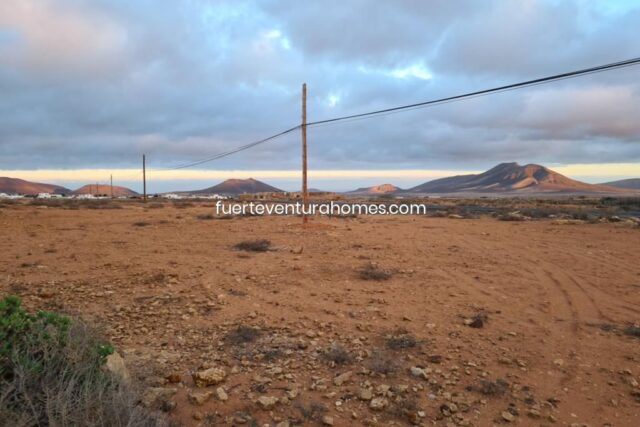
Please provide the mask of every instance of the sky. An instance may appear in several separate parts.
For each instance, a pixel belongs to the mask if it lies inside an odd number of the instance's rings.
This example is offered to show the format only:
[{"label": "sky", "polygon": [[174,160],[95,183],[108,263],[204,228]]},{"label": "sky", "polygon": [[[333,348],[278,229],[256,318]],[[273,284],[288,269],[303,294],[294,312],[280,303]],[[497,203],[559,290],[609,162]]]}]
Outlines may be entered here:
[{"label": "sky", "polygon": [[[227,177],[254,177],[291,191],[300,187],[300,135],[298,131],[254,148],[180,173],[158,170],[205,158],[299,125],[301,83],[308,83],[308,118],[312,121],[429,100],[608,63],[640,56],[637,37],[640,26],[640,3],[633,1],[548,0],[486,1],[365,0],[309,2],[286,0],[175,0],[24,0],[0,2],[0,175],[58,183],[71,187],[114,177],[114,182],[139,189],[141,156],[146,152],[150,191],[186,190],[210,186]],[[340,191],[389,181],[405,188],[441,176],[482,171],[502,162],[539,163],[591,183],[640,176],[640,70],[639,66],[398,114],[309,128],[310,187]]]}]

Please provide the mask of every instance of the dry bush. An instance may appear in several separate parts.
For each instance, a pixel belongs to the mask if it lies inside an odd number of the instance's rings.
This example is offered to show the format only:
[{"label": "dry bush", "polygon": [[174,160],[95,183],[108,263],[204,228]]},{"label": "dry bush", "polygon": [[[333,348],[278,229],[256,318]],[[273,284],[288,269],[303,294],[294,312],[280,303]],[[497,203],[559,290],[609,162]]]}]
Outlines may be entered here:
[{"label": "dry bush", "polygon": [[167,282],[168,278],[163,272],[157,272],[152,274],[151,274],[143,279],[143,283],[146,284],[150,285],[155,284],[163,284]]},{"label": "dry bush", "polygon": [[418,340],[411,334],[405,331],[399,331],[394,332],[396,333],[387,336],[385,340],[386,347],[392,350],[397,350],[413,348],[418,345]]},{"label": "dry bush", "polygon": [[338,365],[345,365],[350,363],[353,361],[353,357],[345,348],[338,344],[333,344],[330,348],[323,353],[324,359],[333,364]]},{"label": "dry bush", "polygon": [[419,410],[419,406],[417,400],[413,397],[409,397],[405,398],[401,398],[392,401],[387,411],[391,416],[401,419],[406,419],[413,423],[416,418],[416,414]]},{"label": "dry bush", "polygon": [[400,368],[397,361],[397,356],[386,351],[382,350],[374,350],[368,360],[366,364],[367,368],[373,372],[384,375],[389,375],[397,372]]},{"label": "dry bush", "polygon": [[471,317],[466,325],[472,328],[483,328],[485,323],[489,320],[489,317],[487,313],[483,312],[479,312]]},{"label": "dry bush", "polygon": [[233,246],[235,249],[244,251],[255,252],[266,252],[270,250],[271,246],[271,241],[264,239],[260,239],[256,240],[251,240],[243,241]]},{"label": "dry bush", "polygon": [[471,391],[475,391],[487,396],[500,396],[505,394],[509,387],[508,382],[502,379],[498,379],[494,381],[487,380],[483,379],[477,386],[471,386],[467,388]]},{"label": "dry bush", "polygon": [[86,200],[88,201],[83,201],[86,208],[91,209],[122,209],[122,206],[112,200]]},{"label": "dry bush", "polygon": [[0,199],[0,208],[3,208],[15,205],[17,204],[17,201],[12,199]]},{"label": "dry bush", "polygon": [[214,215],[210,214],[200,214],[195,217],[199,220],[213,220],[217,218]]},{"label": "dry bush", "polygon": [[0,406],[0,424],[23,427],[40,426],[107,426],[122,427],[163,426],[167,425],[163,419],[138,406],[139,396],[135,389],[109,373],[103,367],[106,356],[114,349],[99,337],[94,330],[78,320],[50,313],[28,314],[21,308],[19,298],[9,297],[0,302]]},{"label": "dry bush", "polygon": [[364,280],[382,281],[387,280],[392,277],[392,273],[379,268],[373,264],[369,263],[359,271],[359,277]]},{"label": "dry bush", "polygon": [[624,334],[628,336],[632,336],[635,337],[640,338],[640,327],[636,326],[627,326],[623,331]]},{"label": "dry bush", "polygon": [[194,203],[190,202],[173,202],[173,206],[178,209],[182,209],[194,207],[196,206]]},{"label": "dry bush", "polygon": [[225,215],[220,215],[215,217],[215,219],[222,220],[231,220],[237,217],[233,216],[235,215],[229,214],[223,214]]},{"label": "dry bush", "polygon": [[224,338],[225,343],[232,345],[237,345],[246,344],[255,341],[259,337],[261,332],[259,329],[249,326],[244,325],[240,325],[228,333]]},{"label": "dry bush", "polygon": [[525,221],[531,218],[528,217],[523,215],[518,212],[510,212],[504,214],[498,215],[497,219],[501,221]]},{"label": "dry bush", "polygon": [[155,203],[151,203],[146,205],[145,207],[149,209],[160,209],[165,207],[165,205],[164,203],[156,202]]},{"label": "dry bush", "polygon": [[307,422],[314,421],[319,422],[321,419],[328,411],[327,407],[321,403],[315,402],[310,402],[309,406],[305,406],[302,402],[297,402],[293,405],[300,413],[302,420]]}]

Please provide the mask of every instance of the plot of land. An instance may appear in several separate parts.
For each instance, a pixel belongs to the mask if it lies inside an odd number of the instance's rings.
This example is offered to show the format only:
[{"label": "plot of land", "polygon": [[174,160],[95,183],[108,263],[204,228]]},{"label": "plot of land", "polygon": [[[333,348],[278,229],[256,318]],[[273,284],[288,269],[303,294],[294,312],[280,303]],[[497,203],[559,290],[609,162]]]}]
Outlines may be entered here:
[{"label": "plot of land", "polygon": [[0,211],[0,295],[20,295],[27,307],[75,314],[101,327],[125,358],[132,375],[146,387],[145,404],[167,411],[171,418],[186,425],[490,425],[495,424],[640,426],[640,261],[640,227],[630,222],[589,224],[569,222],[403,217],[316,219],[304,230],[298,218],[216,218],[212,208],[200,203],[176,205],[121,203],[118,209],[68,209],[22,205],[5,206]]}]

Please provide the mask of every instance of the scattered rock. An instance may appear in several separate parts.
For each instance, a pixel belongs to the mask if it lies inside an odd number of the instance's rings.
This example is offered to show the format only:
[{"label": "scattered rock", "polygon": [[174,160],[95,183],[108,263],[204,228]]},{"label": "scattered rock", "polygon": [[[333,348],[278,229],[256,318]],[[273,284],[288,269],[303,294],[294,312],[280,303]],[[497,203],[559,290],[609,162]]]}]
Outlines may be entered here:
[{"label": "scattered rock", "polygon": [[334,425],[334,421],[333,417],[326,415],[322,417],[322,421],[323,425],[329,426],[333,426]]},{"label": "scattered rock", "polygon": [[418,367],[414,366],[410,368],[410,372],[412,376],[421,378],[426,379],[428,379],[427,373],[425,369]]},{"label": "scattered rock", "polygon": [[193,391],[193,390],[188,393],[188,398],[189,402],[195,405],[202,405],[207,401],[208,401],[212,394],[212,392],[206,391]]},{"label": "scattered rock", "polygon": [[343,385],[343,384],[349,380],[352,375],[352,371],[348,371],[334,378],[333,381],[334,385],[339,386]]},{"label": "scattered rock", "polygon": [[182,378],[180,374],[178,373],[171,373],[165,377],[168,382],[171,383],[180,383],[182,380]]},{"label": "scattered rock", "polygon": [[105,364],[105,369],[110,372],[115,376],[126,382],[128,382],[130,378],[130,375],[123,358],[116,352],[115,352],[107,356]]},{"label": "scattered rock", "polygon": [[375,411],[380,411],[387,407],[389,402],[386,398],[381,397],[377,397],[372,399],[369,405],[370,409],[374,410]]},{"label": "scattered rock", "polygon": [[503,411],[501,414],[502,419],[508,422],[511,422],[515,420],[515,416],[509,412],[507,411]]},{"label": "scattered rock", "polygon": [[228,400],[228,395],[226,392],[223,387],[218,387],[216,390],[216,396],[218,400],[223,401],[223,402]]},{"label": "scattered rock", "polygon": [[531,418],[537,419],[541,417],[541,415],[540,411],[534,408],[532,408],[527,411],[527,415]]},{"label": "scattered rock", "polygon": [[280,400],[276,397],[270,396],[260,396],[257,400],[258,405],[263,409],[266,410],[272,409],[278,402]]},{"label": "scattered rock", "polygon": [[152,387],[146,389],[142,396],[141,403],[146,407],[150,407],[160,400],[165,400],[171,397],[177,392],[176,388]]},{"label": "scattered rock", "polygon": [[487,319],[486,315],[479,314],[469,318],[465,319],[464,324],[472,328],[483,328],[485,323]]},{"label": "scattered rock", "polygon": [[367,401],[371,400],[373,397],[373,393],[371,389],[365,388],[361,388],[358,395],[359,399]]},{"label": "scattered rock", "polygon": [[212,367],[208,369],[194,373],[192,376],[196,386],[201,387],[205,387],[218,384],[224,381],[226,376],[226,372],[221,368]]}]

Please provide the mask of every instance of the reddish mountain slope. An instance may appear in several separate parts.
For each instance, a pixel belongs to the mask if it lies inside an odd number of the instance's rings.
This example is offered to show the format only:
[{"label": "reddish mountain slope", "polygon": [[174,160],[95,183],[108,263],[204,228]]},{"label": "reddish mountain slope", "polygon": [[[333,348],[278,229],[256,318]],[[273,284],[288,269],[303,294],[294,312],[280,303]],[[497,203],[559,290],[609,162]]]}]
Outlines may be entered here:
[{"label": "reddish mountain slope", "polygon": [[347,194],[364,195],[380,195],[394,193],[401,189],[391,184],[383,184],[379,185],[370,187],[365,187],[359,188],[353,191],[348,192]]},{"label": "reddish mountain slope", "polygon": [[68,194],[72,191],[64,187],[51,184],[41,183],[37,183],[15,178],[4,177],[0,177],[0,192],[8,194],[23,194],[32,195],[41,193],[64,194]]},{"label": "reddish mountain slope", "polygon": [[607,186],[589,184],[571,179],[543,166],[532,164],[522,166],[516,163],[503,163],[481,174],[463,175],[439,179],[422,184],[406,191],[414,193],[427,193],[486,192],[547,193],[615,193],[623,191],[618,188]]},{"label": "reddish mountain slope", "polygon": [[252,178],[247,179],[229,179],[217,185],[201,190],[193,191],[187,193],[196,194],[212,194],[231,195],[250,194],[266,192],[281,192],[284,191]]},{"label": "reddish mountain slope", "polygon": [[[98,195],[104,195],[111,196],[111,187],[108,185],[94,185],[89,184],[81,187],[71,193],[77,195],[87,194]],[[138,195],[138,193],[128,188],[119,186],[113,186],[113,197],[129,197]]]}]

